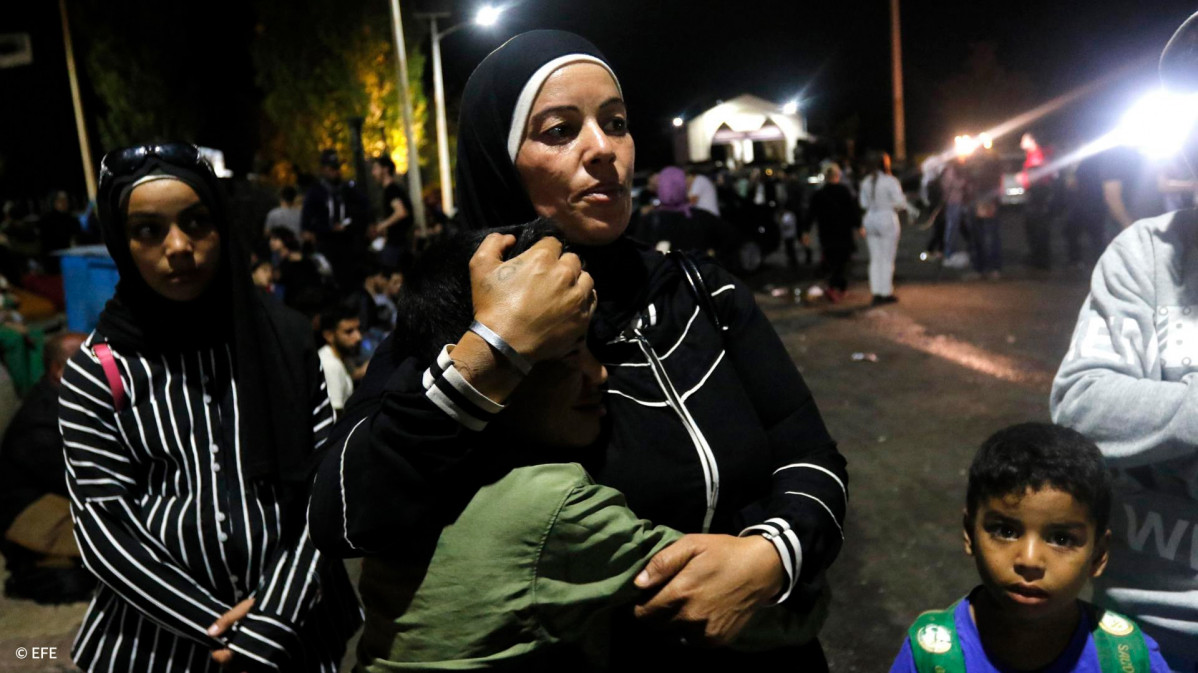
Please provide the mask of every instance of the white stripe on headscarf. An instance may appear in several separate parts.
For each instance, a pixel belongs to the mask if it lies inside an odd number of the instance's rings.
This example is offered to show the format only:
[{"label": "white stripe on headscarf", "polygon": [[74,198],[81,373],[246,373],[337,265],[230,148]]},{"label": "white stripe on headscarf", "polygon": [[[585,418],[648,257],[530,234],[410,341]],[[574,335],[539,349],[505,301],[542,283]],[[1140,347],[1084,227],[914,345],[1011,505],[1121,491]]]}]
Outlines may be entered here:
[{"label": "white stripe on headscarf", "polygon": [[541,66],[525,84],[518,98],[512,116],[507,145],[509,156],[514,163],[530,116],[533,103],[543,84],[553,72],[566,65],[583,62],[601,65],[610,75],[622,97],[622,90],[615,74],[605,62],[589,54],[569,54],[554,59]]}]

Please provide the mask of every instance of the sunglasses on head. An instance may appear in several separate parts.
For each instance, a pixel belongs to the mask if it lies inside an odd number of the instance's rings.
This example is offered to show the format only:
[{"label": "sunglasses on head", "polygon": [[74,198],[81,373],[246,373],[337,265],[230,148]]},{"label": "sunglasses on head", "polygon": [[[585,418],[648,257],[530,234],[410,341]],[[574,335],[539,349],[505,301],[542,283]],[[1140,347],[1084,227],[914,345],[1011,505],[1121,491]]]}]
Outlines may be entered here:
[{"label": "sunglasses on head", "polygon": [[204,168],[211,172],[211,167],[195,145],[187,143],[167,143],[142,145],[111,151],[102,158],[100,170],[101,181],[112,178],[133,173],[140,169],[150,158],[156,158],[171,164],[188,168]]}]

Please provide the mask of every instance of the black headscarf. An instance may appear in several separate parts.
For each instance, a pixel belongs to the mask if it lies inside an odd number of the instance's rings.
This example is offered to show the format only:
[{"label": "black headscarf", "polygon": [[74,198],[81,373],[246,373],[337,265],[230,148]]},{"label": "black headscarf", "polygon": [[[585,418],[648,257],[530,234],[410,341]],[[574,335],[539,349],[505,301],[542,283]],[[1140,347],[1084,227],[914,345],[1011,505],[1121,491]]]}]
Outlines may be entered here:
[{"label": "black headscarf", "polygon": [[[462,99],[457,150],[457,177],[458,199],[464,225],[471,229],[488,229],[531,222],[537,216],[515,167],[508,145],[515,111],[525,87],[544,65],[566,56],[581,55],[595,59],[611,71],[611,67],[598,49],[584,38],[568,32],[552,30],[535,30],[513,37],[486,57],[469,77]],[[526,119],[515,120],[522,128]]]},{"label": "black headscarf", "polygon": [[[554,30],[535,30],[515,36],[488,55],[470,75],[463,94],[457,150],[457,174],[458,200],[464,226],[470,229],[489,229],[531,222],[537,215],[514,163],[514,152],[510,143],[514,123],[522,134],[533,98],[552,64],[566,65],[576,56],[605,66],[619,87],[614,71],[602,53],[586,39],[571,33]],[[584,258],[598,290],[599,304],[590,333],[599,340],[612,338],[640,306],[646,292],[647,274],[635,244],[624,235],[610,245],[594,247],[575,246],[574,251]]]},{"label": "black headscarf", "polygon": [[[116,293],[99,317],[97,331],[118,351],[169,355],[228,343],[233,355],[238,393],[240,428],[247,473],[251,478],[268,479],[284,487],[285,506],[290,490],[303,491],[314,441],[310,422],[296,422],[297,415],[310,420],[313,385],[319,386],[315,350],[308,321],[268,297],[251,283],[250,249],[244,228],[233,226],[223,188],[207,162],[180,166],[158,157],[150,157],[135,171],[126,175],[106,176],[102,182],[97,204],[104,241],[120,273]],[[149,175],[178,180],[192,188],[210,211],[220,236],[220,267],[215,279],[202,296],[190,302],[172,302],[151,289],[139,272],[131,256],[125,223],[128,199],[135,183]]]}]

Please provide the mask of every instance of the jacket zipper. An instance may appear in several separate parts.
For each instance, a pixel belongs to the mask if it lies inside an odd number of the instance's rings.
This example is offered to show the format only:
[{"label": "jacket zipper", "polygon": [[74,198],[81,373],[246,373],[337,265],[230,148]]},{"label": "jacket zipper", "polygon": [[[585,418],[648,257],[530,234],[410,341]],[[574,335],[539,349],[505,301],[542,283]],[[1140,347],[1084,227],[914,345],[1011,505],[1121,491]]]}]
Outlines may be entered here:
[{"label": "jacket zipper", "polygon": [[[639,326],[634,324],[630,330],[632,336],[631,340],[635,341],[647,358],[659,386],[663,391],[671,408],[677,413],[682,424],[694,443],[703,471],[707,490],[706,495],[707,505],[701,531],[706,534],[710,528],[718,502],[719,490],[719,474],[717,462],[709,444],[674,387],[664,367],[650,343],[639,330]],[[625,341],[629,340],[624,334],[616,341]]]}]

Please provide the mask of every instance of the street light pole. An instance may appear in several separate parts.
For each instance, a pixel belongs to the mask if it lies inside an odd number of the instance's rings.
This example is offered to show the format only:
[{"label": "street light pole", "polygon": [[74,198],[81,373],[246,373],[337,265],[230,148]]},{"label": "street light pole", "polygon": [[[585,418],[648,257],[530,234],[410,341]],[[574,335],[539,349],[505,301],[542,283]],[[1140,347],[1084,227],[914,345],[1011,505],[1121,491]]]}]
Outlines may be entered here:
[{"label": "street light pole", "polygon": [[891,47],[893,98],[894,132],[895,138],[894,157],[897,162],[906,161],[905,118],[904,112],[900,18],[900,0],[891,0],[890,4],[891,24]]},{"label": "street light pole", "polygon": [[[427,18],[430,23],[431,46],[436,124],[442,205],[445,215],[452,216],[456,209],[454,204],[452,178],[450,169],[448,136],[441,52],[441,40],[468,24],[461,23],[441,32],[438,28],[437,19],[451,16],[446,11],[433,13],[417,13],[417,17],[422,19]],[[494,24],[503,8],[486,5],[480,11],[474,22],[485,26]]]},{"label": "street light pole", "polygon": [[413,126],[413,110],[408,87],[408,74],[406,54],[399,0],[391,0],[393,27],[398,58],[398,85],[404,111],[404,128],[408,153],[408,165],[407,178],[414,221],[417,230],[422,237],[427,236],[427,230],[419,165],[419,158]]},{"label": "street light pole", "polygon": [[437,137],[442,207],[446,215],[452,217],[455,211],[450,170],[446,111],[440,43],[442,38],[454,29],[442,34],[438,32],[437,18],[449,15],[445,13],[428,14],[430,22],[431,43]]},{"label": "street light pole", "polygon": [[63,30],[66,61],[71,92],[85,180],[89,201],[94,203],[97,193],[97,185],[92,160],[89,141],[84,118],[73,51],[69,20],[65,0],[60,0],[59,4]]}]

